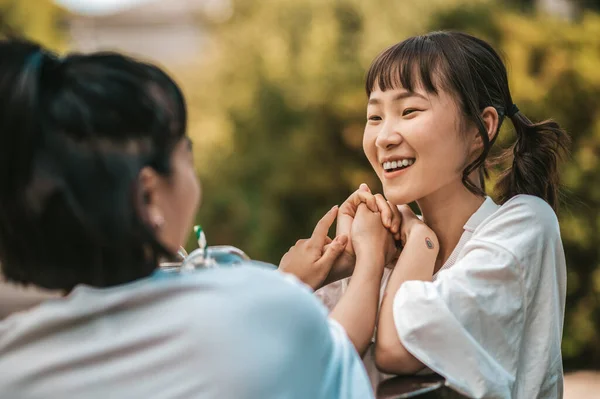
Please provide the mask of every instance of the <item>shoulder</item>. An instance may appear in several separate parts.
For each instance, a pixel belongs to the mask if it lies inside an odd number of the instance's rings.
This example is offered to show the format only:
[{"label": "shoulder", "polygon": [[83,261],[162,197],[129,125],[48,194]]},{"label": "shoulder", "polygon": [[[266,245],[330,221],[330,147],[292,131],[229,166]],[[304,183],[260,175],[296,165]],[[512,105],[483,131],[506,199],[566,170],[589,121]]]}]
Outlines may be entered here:
[{"label": "shoulder", "polygon": [[327,312],[323,305],[315,298],[311,290],[292,276],[273,270],[266,270],[251,266],[241,266],[229,269],[221,269],[203,270],[188,276],[182,275],[180,284],[192,290],[191,302],[195,303],[195,309],[208,307],[212,309],[218,308],[218,312],[207,311],[206,316],[218,319],[215,323],[219,324],[229,322],[233,325],[250,321],[250,319],[267,323],[280,323],[282,328],[295,320],[303,320],[303,324],[326,323]]},{"label": "shoulder", "polygon": [[[210,275],[206,274],[203,283],[201,274],[195,277],[200,293],[195,296],[186,316],[190,324],[188,337],[197,344],[199,337],[206,342],[225,342],[227,346],[215,350],[215,354],[224,355],[245,365],[250,359],[261,359],[259,368],[269,364],[286,375],[301,373],[294,364],[311,364],[316,369],[320,367],[322,372],[328,361],[324,355],[335,350],[336,346],[335,338],[324,307],[314,296],[310,289],[279,271],[260,270],[246,266],[225,270],[217,270]],[[208,282],[212,287],[210,295],[203,295],[201,291],[206,291],[201,287]],[[195,345],[198,350],[204,349]]]},{"label": "shoulder", "polygon": [[543,200],[537,197],[528,195],[517,195],[505,203],[495,212],[485,220],[478,227],[473,234],[473,238],[478,239],[497,241],[498,244],[511,241],[515,239],[524,240],[529,243],[555,238],[560,236],[558,219],[552,208]]},{"label": "shoulder", "polygon": [[483,221],[475,230],[471,238],[465,245],[463,256],[471,250],[476,249],[482,249],[512,259],[509,263],[519,270],[526,269],[528,274],[534,276],[538,275],[539,270],[551,270],[551,267],[541,268],[542,264],[551,263],[562,264],[564,255],[562,247],[559,224],[556,214],[546,202],[537,197],[526,195],[518,195],[506,202],[495,212]]},{"label": "shoulder", "polygon": [[558,227],[558,220],[555,212],[547,202],[538,197],[529,195],[517,195],[501,206],[498,212],[500,216],[518,218],[523,221],[530,222],[534,222],[544,227]]}]

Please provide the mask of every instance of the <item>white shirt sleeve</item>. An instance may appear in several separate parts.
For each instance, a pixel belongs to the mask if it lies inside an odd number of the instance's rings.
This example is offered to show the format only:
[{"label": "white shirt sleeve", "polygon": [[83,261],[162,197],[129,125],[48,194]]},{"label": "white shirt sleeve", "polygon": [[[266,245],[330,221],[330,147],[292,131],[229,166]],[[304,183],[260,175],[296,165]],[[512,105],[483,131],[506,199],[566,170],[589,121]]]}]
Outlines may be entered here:
[{"label": "white shirt sleeve", "polygon": [[446,378],[448,386],[471,397],[489,397],[500,398],[511,397],[511,392],[515,379],[524,322],[525,295],[523,286],[521,265],[509,251],[494,243],[473,238],[465,246],[461,258],[451,269],[442,271],[435,282],[409,281],[402,285],[394,298],[393,309],[395,325],[401,341],[407,350],[431,369]]}]

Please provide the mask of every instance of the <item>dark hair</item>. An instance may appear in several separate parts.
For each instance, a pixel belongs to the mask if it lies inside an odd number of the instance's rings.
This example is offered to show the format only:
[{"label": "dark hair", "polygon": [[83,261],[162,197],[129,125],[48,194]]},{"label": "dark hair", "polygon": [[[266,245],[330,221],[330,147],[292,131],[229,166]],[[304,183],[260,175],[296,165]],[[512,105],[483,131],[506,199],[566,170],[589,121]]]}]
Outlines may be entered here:
[{"label": "dark hair", "polygon": [[63,59],[30,41],[0,41],[0,260],[5,277],[11,281],[53,289],[71,290],[77,283],[103,287],[126,283],[149,275],[156,269],[159,258],[168,252],[157,241],[145,213],[144,196],[138,187],[139,171],[148,165],[164,176],[169,176],[173,148],[186,132],[186,110],[183,96],[176,84],[158,68],[115,53],[70,54]]},{"label": "dark hair", "polygon": [[[549,120],[533,124],[521,111],[511,112],[513,102],[509,88],[505,65],[495,50],[486,42],[465,33],[443,31],[409,38],[383,51],[371,64],[366,81],[366,90],[369,97],[376,84],[383,90],[401,87],[411,91],[420,84],[427,92],[437,94],[439,90],[445,90],[455,96],[465,119],[474,123],[478,127],[484,146],[482,154],[463,171],[463,184],[472,192],[479,195],[485,195],[484,179],[487,175],[485,161],[498,134],[490,141],[481,114],[486,107],[493,106],[498,112],[500,117],[498,131],[505,117],[510,118],[515,128],[517,138],[515,144],[502,155],[497,162],[512,157],[512,166],[500,174],[496,187],[501,204],[517,194],[530,194],[544,199],[556,211],[558,206],[559,174],[557,164],[562,154],[566,152],[570,141],[569,137],[556,122]],[[479,169],[480,187],[469,180],[469,174]]]}]

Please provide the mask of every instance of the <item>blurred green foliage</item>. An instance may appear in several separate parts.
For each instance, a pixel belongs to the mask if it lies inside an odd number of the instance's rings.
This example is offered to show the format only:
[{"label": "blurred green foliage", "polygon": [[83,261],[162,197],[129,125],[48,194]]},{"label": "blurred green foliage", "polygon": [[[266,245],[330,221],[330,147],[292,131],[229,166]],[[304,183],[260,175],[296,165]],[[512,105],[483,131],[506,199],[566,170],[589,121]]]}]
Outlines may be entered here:
[{"label": "blurred green foliage", "polygon": [[[513,10],[492,1],[438,1],[424,2],[373,0],[286,0],[234,1],[234,13],[229,20],[210,26],[211,36],[202,67],[184,80],[191,111],[190,131],[195,140],[198,169],[204,186],[204,202],[198,218],[206,229],[210,244],[229,243],[244,249],[254,258],[276,262],[297,239],[309,235],[317,219],[333,205],[341,203],[363,181],[378,190],[379,183],[362,153],[362,134],[365,117],[364,73],[373,57],[384,48],[410,35],[441,29],[460,29],[490,40],[506,57],[514,100],[532,120],[555,118],[573,135],[572,158],[563,166],[566,205],[559,214],[568,264],[568,295],[563,347],[566,368],[600,367],[600,163],[600,15],[584,10],[575,23],[540,15],[517,1]],[[513,137],[508,123],[498,144],[508,146]]]}]

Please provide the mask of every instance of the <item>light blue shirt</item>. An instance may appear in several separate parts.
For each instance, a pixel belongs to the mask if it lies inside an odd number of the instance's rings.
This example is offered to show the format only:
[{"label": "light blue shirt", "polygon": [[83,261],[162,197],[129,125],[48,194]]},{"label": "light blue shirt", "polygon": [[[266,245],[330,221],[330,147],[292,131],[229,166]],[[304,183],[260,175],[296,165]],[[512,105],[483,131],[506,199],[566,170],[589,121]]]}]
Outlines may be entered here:
[{"label": "light blue shirt", "polygon": [[307,288],[278,272],[243,266],[226,269],[209,269],[183,275],[160,274],[125,285],[106,289],[79,286],[67,297],[48,301],[30,311],[14,315],[0,322],[0,392],[7,397],[33,398],[255,398],[373,398],[373,393],[361,361],[341,326],[327,317],[327,311]]}]

